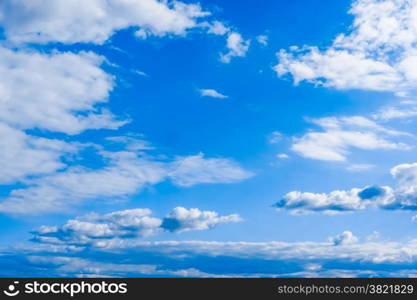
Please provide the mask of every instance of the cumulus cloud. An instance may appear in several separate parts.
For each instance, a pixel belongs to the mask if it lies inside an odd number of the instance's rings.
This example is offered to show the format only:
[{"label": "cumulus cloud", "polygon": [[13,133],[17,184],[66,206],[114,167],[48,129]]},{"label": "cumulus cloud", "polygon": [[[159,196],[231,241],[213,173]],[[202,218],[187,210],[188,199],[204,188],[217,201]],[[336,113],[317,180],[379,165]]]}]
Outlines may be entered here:
[{"label": "cumulus cloud", "polygon": [[365,208],[369,205],[369,201],[367,199],[363,199],[358,195],[363,189],[356,188],[346,191],[341,191],[337,190],[329,193],[314,193],[294,191],[288,193],[274,205],[276,208],[289,210],[296,214],[303,214],[312,212],[337,213],[361,210]]},{"label": "cumulus cloud", "polygon": [[181,207],[176,207],[163,219],[151,217],[151,209],[133,209],[117,211],[102,215],[91,213],[85,216],[70,220],[60,227],[54,226],[42,226],[34,232],[33,240],[41,243],[62,245],[81,246],[90,246],[99,247],[106,244],[106,241],[118,239],[131,239],[147,237],[161,233],[165,231],[172,232],[181,232],[193,230],[206,230],[214,227],[220,224],[241,221],[241,218],[236,214],[225,216],[220,216],[216,211],[202,211],[196,208],[188,209]]},{"label": "cumulus cloud", "polygon": [[294,191],[288,193],[274,205],[279,209],[287,209],[294,213],[309,213],[313,212],[336,213],[361,210],[370,207],[375,207],[388,210],[408,210],[413,211],[417,210],[417,163],[397,165],[391,169],[391,173],[395,182],[395,187],[373,185],[362,188],[355,188],[345,191],[333,191],[329,193],[313,193]]},{"label": "cumulus cloud", "polygon": [[204,12],[198,4],[189,4],[179,1],[137,0],[120,1],[114,0],[105,1],[99,0],[84,1],[80,0],[34,0],[29,3],[23,0],[11,0],[0,3],[0,25],[4,28],[7,39],[16,43],[46,43],[51,42],[74,43],[79,42],[101,44],[107,40],[118,30],[131,27],[137,28],[136,35],[144,39],[150,35],[163,36],[168,34],[183,35],[190,29],[198,26],[199,19],[209,15],[208,11]]},{"label": "cumulus cloud", "polygon": [[192,209],[188,209],[181,207],[175,207],[164,219],[161,227],[168,231],[175,232],[180,232],[192,230],[206,230],[216,226],[221,223],[240,222],[241,218],[236,214],[225,216],[219,216],[217,212],[213,211],[202,211],[196,208]]},{"label": "cumulus cloud", "polygon": [[348,34],[341,33],[334,40],[333,44],[325,49],[307,46],[300,48],[295,46],[291,47],[289,51],[281,50],[277,54],[279,62],[274,68],[279,76],[292,74],[295,85],[304,80],[319,85],[341,89],[359,89],[379,91],[390,91],[395,92],[399,95],[405,95],[409,91],[415,89],[417,83],[416,78],[415,65],[417,61],[416,37],[417,27],[416,17],[417,5],[415,1],[401,0],[355,0],[349,12],[354,15],[354,20]]},{"label": "cumulus cloud", "polygon": [[225,95],[224,95],[217,91],[213,89],[200,89],[199,91],[201,96],[217,98],[224,99],[229,97]]},{"label": "cumulus cloud", "polygon": [[344,232],[334,237],[329,238],[329,241],[335,245],[335,246],[342,245],[349,245],[354,244],[358,242],[358,238],[351,233],[353,232],[348,231],[344,231]]},{"label": "cumulus cloud", "polygon": [[224,54],[221,54],[220,59],[223,63],[230,63],[231,59],[234,57],[245,57],[247,52],[249,49],[250,45],[250,41],[248,40],[244,40],[242,36],[238,33],[236,32],[232,32],[228,35],[227,40],[227,46],[228,52]]},{"label": "cumulus cloud", "polygon": [[31,51],[16,51],[0,47],[0,120],[12,126],[24,129],[36,128],[71,134],[77,134],[87,129],[98,129],[102,128],[115,129],[123,125],[127,121],[119,121],[107,110],[97,106],[107,102],[109,94],[114,85],[112,76],[103,71],[100,67],[105,58],[90,52],[71,53],[67,52],[54,52],[50,54],[43,54]]},{"label": "cumulus cloud", "polygon": [[295,138],[291,148],[295,152],[307,158],[328,161],[345,161],[351,149],[372,150],[408,150],[412,147],[403,142],[392,141],[402,136],[410,136],[410,134],[389,129],[382,126],[371,120],[361,116],[353,116],[351,117],[329,117],[309,120],[314,124],[321,127],[322,131],[311,131],[299,138]]}]

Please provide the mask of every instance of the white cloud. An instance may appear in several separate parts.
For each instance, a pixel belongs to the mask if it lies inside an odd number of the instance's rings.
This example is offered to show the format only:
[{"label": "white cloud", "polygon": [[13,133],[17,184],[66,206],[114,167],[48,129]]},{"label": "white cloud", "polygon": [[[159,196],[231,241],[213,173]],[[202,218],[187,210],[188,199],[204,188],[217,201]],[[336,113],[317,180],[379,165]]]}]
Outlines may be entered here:
[{"label": "white cloud", "polygon": [[198,26],[198,19],[207,16],[209,13],[203,11],[198,4],[186,4],[180,1],[132,0],[121,1],[115,0],[104,1],[100,0],[91,0],[87,1],[79,0],[34,0],[29,3],[24,0],[1,1],[0,8],[0,24],[5,30],[6,37],[11,41],[17,43],[27,42],[34,43],[46,43],[51,42],[74,43],[80,42],[102,44],[112,36],[116,31],[130,27],[138,27],[137,36],[146,37],[150,35],[163,36],[168,34],[183,35],[190,29]]},{"label": "white cloud", "polygon": [[236,214],[225,216],[219,216],[217,212],[213,211],[202,211],[196,208],[192,209],[188,209],[181,207],[177,207],[164,218],[162,225],[163,229],[173,232],[180,232],[192,230],[206,230],[214,227],[221,223],[239,222],[243,220]]},{"label": "white cloud", "polygon": [[330,237],[329,240],[332,243],[336,246],[343,245],[349,245],[354,244],[358,242],[358,238],[352,234],[353,233],[349,231],[345,231],[341,234],[337,235],[334,237]]},{"label": "white cloud", "polygon": [[201,96],[217,98],[224,99],[229,97],[225,95],[224,95],[213,89],[200,89],[199,91]]},{"label": "white cloud", "polygon": [[282,159],[288,159],[289,157],[287,154],[283,153],[279,154],[277,154],[277,158]]},{"label": "white cloud", "polygon": [[278,131],[273,131],[270,135],[268,139],[268,142],[271,144],[275,144],[279,143],[282,139],[282,133],[281,133]]},{"label": "white cloud", "polygon": [[354,189],[346,191],[340,190],[342,191],[336,190],[329,193],[314,193],[294,191],[285,194],[283,198],[274,205],[279,209],[285,209],[290,211],[295,214],[304,214],[314,212],[322,212],[327,214],[340,213],[365,209],[370,203],[370,201],[360,198],[358,194],[363,190],[355,187]]},{"label": "white cloud", "polygon": [[76,134],[88,129],[95,129],[104,128],[115,129],[123,125],[126,121],[116,121],[111,113],[95,105],[107,102],[109,94],[113,87],[113,78],[99,67],[103,62],[104,58],[90,52],[71,53],[67,52],[54,52],[50,54],[44,54],[28,51],[15,51],[0,47],[0,120],[10,125],[25,129],[32,128],[46,129],[52,131],[63,132],[69,134]]},{"label": "white cloud", "polygon": [[264,35],[260,35],[256,37],[257,42],[264,46],[267,46],[268,44],[268,36]]},{"label": "white cloud", "polygon": [[369,164],[353,164],[346,167],[347,170],[353,172],[360,172],[369,170],[375,167],[375,165]]},{"label": "white cloud", "polygon": [[[148,160],[137,156],[132,152],[105,153],[110,160],[109,164],[103,168],[95,169],[91,169],[75,166],[62,171],[27,181],[28,187],[12,190],[9,196],[0,203],[0,211],[9,213],[26,214],[35,214],[56,211],[62,211],[87,199],[110,199],[124,198],[138,192],[146,186],[158,183],[164,180],[166,176],[166,171],[163,164],[156,161]],[[31,203],[31,209],[27,209],[27,203]]]},{"label": "white cloud", "polygon": [[413,163],[411,164],[404,164],[398,165],[391,169],[391,173],[396,181],[395,195],[395,199],[387,203],[387,207],[394,209],[404,209],[417,210],[417,163]]},{"label": "white cloud", "polygon": [[147,237],[159,234],[165,231],[172,232],[181,232],[193,230],[208,230],[220,224],[234,222],[239,222],[243,220],[236,214],[225,216],[220,216],[216,211],[202,211],[196,208],[188,209],[181,207],[176,207],[163,219],[151,217],[151,209],[132,209],[112,212],[107,214],[101,215],[93,213],[74,219],[69,220],[63,225],[59,227],[55,226],[42,226],[37,230],[32,232],[34,235],[34,240],[43,243],[63,245],[88,246],[95,246],[99,247],[108,240],[121,239],[133,239]]},{"label": "white cloud", "polygon": [[148,209],[129,209],[131,210],[117,211],[103,215],[91,214],[75,219],[70,220],[60,227],[54,226],[41,226],[38,230],[33,232],[35,235],[34,239],[40,242],[62,244],[81,245],[98,244],[103,239],[110,239],[118,237],[125,238],[145,237],[157,234],[161,232],[161,219],[150,217],[151,211]]},{"label": "white cloud", "polygon": [[215,274],[212,274],[200,271],[194,268],[180,269],[162,269],[159,265],[141,264],[111,263],[107,263],[75,257],[58,256],[44,257],[40,255],[32,255],[27,258],[30,263],[38,266],[47,267],[52,265],[55,269],[56,274],[61,277],[70,277],[85,278],[91,277],[95,278],[106,277],[121,277],[132,276],[136,277],[141,276],[152,276],[175,277],[197,277],[201,278],[212,277],[219,277]]},{"label": "white cloud", "polygon": [[254,174],[241,168],[234,162],[228,159],[220,158],[204,158],[204,154],[201,153],[193,156],[178,157],[171,163],[169,176],[174,183],[180,186],[187,187],[202,183],[229,183],[238,182],[253,176]]},{"label": "white cloud", "polygon": [[135,69],[131,71],[133,72],[133,73],[141,76],[148,77],[148,74],[140,70]]},{"label": "white cloud", "polygon": [[[417,263],[417,240],[411,240],[407,242],[394,242],[390,241],[378,242],[358,242],[354,235],[343,233],[341,239],[346,242],[335,245],[334,241],[318,242],[305,241],[301,242],[285,242],[281,241],[259,242],[246,242],[242,241],[236,242],[202,241],[146,241],[135,239],[106,240],[96,246],[102,251],[126,251],[126,255],[145,253],[163,254],[167,258],[173,258],[177,257],[183,260],[187,258],[206,257],[214,258],[219,257],[227,257],[246,260],[257,259],[268,261],[282,261],[305,264],[311,262],[323,264],[327,262],[342,263],[348,262],[353,265],[361,264],[363,269],[370,265],[375,267],[381,264],[389,264],[396,266],[403,264]],[[277,274],[271,270],[271,274]]]},{"label": "white cloud", "polygon": [[376,120],[385,121],[389,121],[397,119],[406,119],[411,118],[417,116],[417,103],[414,101],[402,101],[395,105],[391,105],[383,107],[371,116]]},{"label": "white cloud", "polygon": [[383,186],[369,186],[362,188],[355,188],[345,191],[336,190],[329,193],[313,193],[294,191],[288,193],[274,205],[279,209],[285,209],[297,214],[314,212],[335,213],[362,210],[369,207],[375,207],[388,210],[408,210],[413,211],[417,210],[417,163],[397,165],[391,169],[391,173],[395,182],[395,187]]},{"label": "white cloud", "polygon": [[236,32],[232,32],[228,35],[227,40],[227,44],[228,52],[225,54],[221,54],[220,59],[223,63],[230,63],[231,59],[234,57],[245,57],[247,52],[249,49],[250,45],[250,41],[248,40],[244,40],[240,34]]},{"label": "white cloud", "polygon": [[[114,276],[123,277],[143,274],[163,275],[165,270],[169,276],[218,277],[352,277],[360,276],[377,277],[416,276],[415,270],[417,263],[417,239],[398,242],[385,238],[381,241],[370,239],[359,239],[349,230],[323,241],[305,241],[291,242],[279,241],[257,242],[233,241],[147,241],[130,234],[113,238],[106,236],[106,229],[130,230],[134,233],[137,222],[147,215],[148,211],[129,211],[116,212],[123,220],[126,213],[135,219],[120,223],[107,215],[86,216],[83,222],[102,223],[98,219],[106,219],[102,224],[110,225],[104,230],[92,231],[85,226],[71,226],[77,232],[63,231],[63,226],[50,228],[44,234],[39,231],[33,233],[37,242],[2,250],[0,257],[1,262],[6,261],[12,267],[7,270],[8,275],[23,275],[21,270],[35,274],[59,276]],[[84,236],[87,240],[80,240],[79,236]],[[125,224],[132,227],[124,227]]]},{"label": "white cloud", "polygon": [[214,34],[217,35],[224,35],[230,31],[230,28],[226,27],[223,23],[218,21],[213,21],[215,22],[205,24],[206,27],[208,27],[208,33]]},{"label": "white cloud", "polygon": [[313,47],[305,47],[301,48],[291,47],[289,51],[282,50],[278,52],[279,63],[274,67],[279,77],[289,73],[293,76],[295,85],[304,80],[317,84],[340,89],[358,89],[395,92],[399,95],[405,95],[409,91],[416,88],[417,80],[415,69],[417,61],[417,50],[415,46],[417,39],[417,2],[406,0],[358,0],[353,2],[350,13],[354,15],[354,21],[348,33],[338,35],[331,46],[323,50]]},{"label": "white cloud", "polygon": [[21,180],[30,175],[38,175],[51,173],[66,166],[61,161],[61,157],[65,154],[73,153],[77,152],[77,147],[62,141],[31,136],[26,134],[22,131],[10,127],[0,122],[0,148],[2,151],[0,158],[0,184],[10,184]]},{"label": "white cloud", "polygon": [[[130,141],[127,147],[131,150],[115,152],[100,151],[102,158],[107,161],[104,167],[96,169],[90,169],[78,166],[74,166],[36,178],[26,180],[26,187],[12,190],[9,195],[0,202],[0,211],[4,213],[21,214],[35,214],[66,210],[70,207],[77,205],[88,199],[105,201],[109,199],[113,201],[122,200],[139,192],[148,186],[153,185],[169,179],[175,184],[182,187],[188,187],[199,184],[230,183],[238,182],[254,175],[252,173],[243,169],[233,161],[222,158],[205,158],[202,153],[194,156],[177,157],[173,160],[160,160],[142,152],[149,149]],[[30,202],[31,210],[26,206]]]},{"label": "white cloud", "polygon": [[304,157],[321,160],[330,161],[344,161],[346,160],[351,148],[355,148],[363,150],[375,150],[379,149],[386,150],[409,150],[410,146],[404,143],[392,141],[393,137],[408,136],[410,134],[385,128],[370,120],[364,117],[357,116],[351,117],[331,117],[309,120],[313,123],[321,127],[323,131],[311,131],[299,138],[295,138],[291,149]]}]

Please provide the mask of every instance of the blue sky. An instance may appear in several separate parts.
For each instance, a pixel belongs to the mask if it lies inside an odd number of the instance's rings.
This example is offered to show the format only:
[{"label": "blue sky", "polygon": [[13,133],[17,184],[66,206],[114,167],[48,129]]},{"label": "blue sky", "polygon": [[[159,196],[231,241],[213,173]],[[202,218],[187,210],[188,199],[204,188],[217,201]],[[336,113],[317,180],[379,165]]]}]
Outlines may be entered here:
[{"label": "blue sky", "polygon": [[417,3],[411,0],[301,1],[239,1],[169,1],[147,0],[112,1],[51,0],[35,1],[11,0],[0,4],[0,26],[2,30],[0,49],[0,127],[2,155],[0,165],[1,276],[115,276],[158,277],[277,276],[291,277],[388,276],[414,276],[417,272],[417,249],[415,237],[417,201],[416,126],[417,48]]}]

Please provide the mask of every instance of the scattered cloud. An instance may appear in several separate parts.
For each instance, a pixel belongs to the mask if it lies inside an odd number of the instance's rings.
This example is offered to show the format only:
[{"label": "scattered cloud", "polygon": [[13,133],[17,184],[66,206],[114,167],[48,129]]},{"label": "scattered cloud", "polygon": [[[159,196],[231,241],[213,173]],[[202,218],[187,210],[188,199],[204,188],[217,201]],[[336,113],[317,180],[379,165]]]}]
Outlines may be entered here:
[{"label": "scattered cloud", "polygon": [[224,95],[217,91],[213,89],[200,89],[199,91],[201,96],[206,97],[210,97],[222,99],[228,98],[228,96]]},{"label": "scattered cloud", "polygon": [[336,246],[341,245],[349,245],[354,244],[358,242],[358,238],[351,233],[353,232],[348,231],[344,231],[344,232],[334,237],[330,237],[329,240],[332,243]]},{"label": "scattered cloud", "polygon": [[216,226],[222,223],[239,222],[243,220],[236,214],[225,216],[219,216],[217,212],[213,211],[202,211],[196,208],[188,210],[182,207],[175,207],[163,220],[161,227],[171,232],[180,232],[192,230],[206,230]]},{"label": "scattered cloud", "polygon": [[348,166],[345,168],[349,171],[354,172],[361,172],[369,170],[375,167],[375,165],[369,164],[352,164]]},{"label": "scattered cloud", "polygon": [[146,77],[150,76],[146,73],[140,70],[135,69],[131,71],[134,72],[132,73],[142,76]]},{"label": "scattered cloud", "polygon": [[256,37],[257,42],[262,45],[265,46],[269,45],[268,44],[268,41],[269,39],[267,35],[260,35]]},{"label": "scattered cloud", "polygon": [[389,129],[382,126],[367,118],[360,116],[352,116],[350,117],[329,117],[317,119],[311,119],[310,122],[322,128],[322,131],[311,131],[299,138],[295,138],[291,148],[295,152],[307,158],[328,161],[346,161],[352,147],[353,148],[364,150],[408,150],[412,147],[405,143],[391,140],[395,138],[410,136],[410,134]]},{"label": "scattered cloud", "polygon": [[282,159],[287,159],[290,157],[288,155],[284,153],[279,153],[281,154],[277,154],[277,158]]},{"label": "scattered cloud", "polygon": [[417,6],[414,1],[402,0],[358,0],[353,2],[350,12],[354,17],[354,21],[348,33],[342,33],[338,35],[330,46],[325,49],[314,47],[305,46],[301,48],[294,46],[287,50],[280,50],[277,54],[279,62],[274,68],[279,76],[283,76],[288,73],[292,75],[295,84],[304,81],[327,87],[331,87],[343,90],[350,89],[358,89],[378,91],[391,91],[402,97],[416,88],[417,78],[415,67],[417,61],[416,34],[416,16]]},{"label": "scattered cloud", "polygon": [[245,57],[247,52],[249,49],[250,45],[250,41],[248,40],[244,40],[240,34],[236,32],[230,32],[227,38],[227,46],[228,52],[224,54],[221,54],[220,59],[221,62],[226,63],[230,63],[231,59],[234,57]]},{"label": "scattered cloud", "polygon": [[273,131],[269,136],[268,141],[270,144],[276,144],[280,142],[282,140],[282,136],[283,136],[281,132],[277,131]]},{"label": "scattered cloud", "polygon": [[204,155],[201,153],[196,155],[183,157],[178,157],[171,163],[170,168],[169,176],[174,183],[175,184],[184,187],[189,187],[196,184],[207,183],[229,183],[238,182],[251,177],[254,176],[254,173],[244,170],[231,160],[222,158],[204,158]]},{"label": "scattered cloud", "polygon": [[223,35],[227,34],[230,30],[230,28],[226,27],[222,22],[218,21],[213,21],[215,22],[204,24],[206,25],[208,29],[208,33],[214,34],[217,35]]}]

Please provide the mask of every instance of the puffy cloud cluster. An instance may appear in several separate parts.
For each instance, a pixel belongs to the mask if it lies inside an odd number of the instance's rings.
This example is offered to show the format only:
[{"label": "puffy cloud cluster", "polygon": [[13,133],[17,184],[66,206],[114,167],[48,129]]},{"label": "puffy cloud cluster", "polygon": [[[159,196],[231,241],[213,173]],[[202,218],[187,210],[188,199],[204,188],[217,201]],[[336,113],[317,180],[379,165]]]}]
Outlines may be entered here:
[{"label": "puffy cloud cluster", "polygon": [[220,224],[234,222],[240,222],[241,218],[235,214],[220,217],[216,211],[202,211],[196,208],[188,209],[181,207],[176,207],[163,219],[151,217],[151,210],[147,209],[133,209],[113,212],[103,215],[92,213],[85,216],[70,220],[60,227],[54,226],[42,226],[37,230],[33,232],[34,236],[33,240],[42,243],[62,245],[81,246],[90,246],[101,247],[106,245],[116,239],[132,239],[151,236],[165,231],[174,232],[181,232],[193,230],[206,230],[214,227]]},{"label": "puffy cloud cluster", "polygon": [[334,213],[339,213],[351,211],[362,210],[369,204],[369,200],[365,200],[358,196],[362,189],[355,188],[347,191],[341,191],[337,190],[329,193],[314,193],[294,191],[288,193],[274,205],[279,209],[286,209],[291,211],[296,214],[301,214],[313,212]]},{"label": "puffy cloud cluster", "polygon": [[236,214],[225,216],[219,216],[217,212],[213,211],[202,211],[196,208],[188,210],[182,207],[175,207],[164,219],[161,227],[168,231],[175,232],[179,232],[193,230],[204,230],[209,229],[216,226],[221,223],[240,222],[241,218]]},{"label": "puffy cloud cluster", "polygon": [[339,234],[334,237],[330,237],[329,240],[331,242],[335,245],[337,246],[340,245],[349,245],[354,244],[358,242],[358,238],[351,233],[353,232],[347,231],[342,232],[344,233]]},{"label": "puffy cloud cluster", "polygon": [[[88,168],[83,163],[69,162],[75,156],[82,156],[80,150],[89,146],[67,142],[69,136],[59,135],[60,140],[39,137],[33,134],[50,136],[57,133],[74,136],[92,129],[117,129],[130,121],[117,119],[105,106],[116,83],[115,77],[104,70],[103,64],[107,63],[106,58],[90,51],[62,52],[47,47],[41,52],[35,49],[40,44],[62,43],[67,44],[82,43],[103,44],[116,32],[123,29],[133,28],[137,37],[144,38],[149,36],[184,35],[193,28],[210,34],[225,35],[231,30],[220,21],[206,19],[211,14],[203,11],[199,4],[190,4],[179,1],[137,0],[94,0],[90,1],[70,0],[37,0],[30,2],[18,0],[0,2],[0,26],[3,30],[5,42],[0,48],[0,148],[4,154],[0,160],[0,184],[20,184],[0,201],[0,212],[17,214],[61,211],[86,199],[113,199],[125,198],[138,192],[146,186],[169,180],[180,186],[188,187],[201,183],[230,183],[249,178],[253,174],[244,170],[231,160],[219,158],[205,158],[203,154],[163,159],[143,153],[153,149],[141,140],[126,136],[107,140],[126,144],[121,151],[108,152],[105,145],[89,145],[100,150],[99,160],[103,162],[102,168]],[[32,209],[26,209],[29,202]]]},{"label": "puffy cloud cluster", "polygon": [[301,155],[308,158],[327,161],[345,161],[351,149],[374,150],[407,150],[411,148],[406,142],[395,141],[400,138],[410,136],[410,134],[389,129],[384,127],[372,120],[361,116],[352,116],[350,117],[329,117],[310,120],[313,124],[321,127],[322,131],[311,131],[299,138],[294,139],[291,149]]},{"label": "puffy cloud cluster", "polygon": [[417,210],[417,163],[411,164],[404,164],[398,165],[391,169],[391,173],[396,183],[394,188],[387,186],[370,186],[363,188],[356,188],[346,191],[333,191],[329,193],[313,193],[294,191],[288,193],[274,205],[279,209],[286,209],[296,213],[309,213],[314,212],[335,213],[362,210],[369,207],[376,207],[389,210]]},{"label": "puffy cloud cluster", "polygon": [[203,11],[198,4],[187,4],[180,1],[134,0],[121,1],[115,0],[91,0],[87,2],[80,0],[36,0],[29,2],[22,0],[11,0],[0,3],[0,24],[5,30],[6,37],[11,41],[17,43],[46,43],[51,42],[74,43],[80,42],[102,44],[113,35],[116,31],[131,27],[137,28],[136,35],[143,37],[150,35],[163,36],[169,34],[184,35],[186,31],[199,25],[199,19],[210,14]]},{"label": "puffy cloud cluster", "polygon": [[295,85],[304,80],[316,84],[339,89],[359,89],[381,91],[391,91],[403,95],[416,88],[417,80],[416,66],[417,60],[417,50],[415,46],[417,41],[417,0],[355,0],[349,12],[354,15],[354,20],[348,34],[341,33],[337,36],[331,46],[323,50],[316,47],[291,47],[289,51],[281,50],[277,54],[279,63],[274,67],[279,77],[289,73],[293,76]]}]

